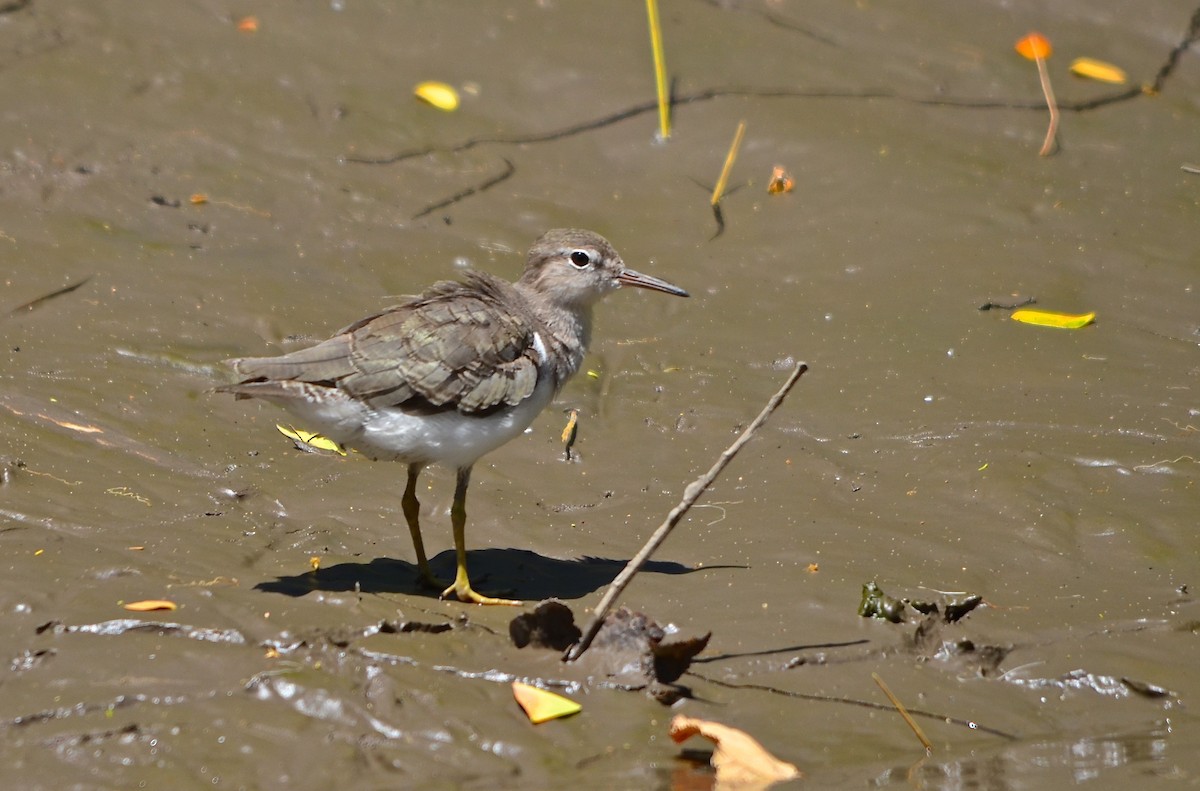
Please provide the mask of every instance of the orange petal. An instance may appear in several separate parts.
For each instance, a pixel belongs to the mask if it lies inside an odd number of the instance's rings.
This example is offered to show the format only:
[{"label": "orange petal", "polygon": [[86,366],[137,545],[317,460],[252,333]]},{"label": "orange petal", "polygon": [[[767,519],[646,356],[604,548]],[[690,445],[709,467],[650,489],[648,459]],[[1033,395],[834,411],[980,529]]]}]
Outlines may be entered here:
[{"label": "orange petal", "polygon": [[581,711],[581,705],[567,698],[524,683],[514,681],[512,685],[513,693],[516,700],[534,724],[539,724],[548,720],[568,716]]},{"label": "orange petal", "polygon": [[788,172],[781,166],[775,166],[768,183],[767,190],[771,195],[791,192],[794,187],[794,180]]},{"label": "orange petal", "polygon": [[715,769],[718,788],[764,788],[770,784],[799,777],[801,773],[794,765],[780,760],[771,755],[754,739],[743,731],[719,723],[677,715],[670,723],[669,734],[676,743],[681,743],[697,733],[715,744],[712,762]]},{"label": "orange petal", "polygon": [[122,604],[123,608],[130,611],[141,612],[160,610],[176,610],[178,607],[174,602],[166,600],[143,600]]},{"label": "orange petal", "polygon": [[259,20],[254,16],[247,16],[240,19],[237,23],[237,28],[240,32],[247,33],[254,33],[258,31],[259,27]]},{"label": "orange petal", "polygon": [[1038,32],[1034,31],[1017,41],[1015,45],[1016,51],[1026,58],[1032,60],[1049,58],[1052,53],[1052,47],[1048,39]]}]

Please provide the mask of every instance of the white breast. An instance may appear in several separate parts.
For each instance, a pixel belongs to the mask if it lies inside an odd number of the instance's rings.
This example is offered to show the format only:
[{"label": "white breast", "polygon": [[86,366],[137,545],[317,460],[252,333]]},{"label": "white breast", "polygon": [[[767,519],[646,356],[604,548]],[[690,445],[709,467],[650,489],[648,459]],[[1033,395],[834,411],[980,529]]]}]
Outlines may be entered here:
[{"label": "white breast", "polygon": [[555,394],[551,376],[541,376],[533,393],[519,404],[484,416],[465,415],[455,411],[418,415],[409,414],[397,408],[371,408],[338,392],[320,402],[293,400],[282,402],[302,423],[301,428],[317,431],[373,459],[443,464],[453,468],[465,467],[521,434],[550,402]]}]

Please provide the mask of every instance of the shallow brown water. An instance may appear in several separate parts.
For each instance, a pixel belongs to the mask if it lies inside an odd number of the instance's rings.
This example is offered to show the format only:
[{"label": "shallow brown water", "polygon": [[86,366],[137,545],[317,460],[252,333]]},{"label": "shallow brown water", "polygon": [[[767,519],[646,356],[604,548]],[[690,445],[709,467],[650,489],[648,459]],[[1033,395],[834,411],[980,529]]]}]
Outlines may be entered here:
[{"label": "shallow brown water", "polygon": [[[790,399],[691,513],[623,600],[686,635],[714,632],[676,710],[741,727],[805,771],[812,787],[1045,788],[1085,781],[1102,788],[1196,785],[1198,553],[1200,177],[1179,168],[1199,164],[1200,61],[1188,50],[1160,93],[1063,115],[1058,155],[1037,157],[1046,121],[1034,66],[1011,51],[1015,38],[1036,27],[1056,43],[1049,71],[1064,105],[1121,90],[1070,79],[1066,66],[1078,54],[1111,60],[1150,82],[1195,11],[1188,3],[923,4],[666,4],[662,14],[677,96],[673,140],[657,145],[653,111],[563,135],[654,98],[642,7],[593,4],[167,3],[32,2],[0,13],[0,267],[4,312],[89,277],[77,290],[3,317],[0,628],[9,661],[0,696],[3,788],[672,787],[690,778],[665,730],[674,711],[547,652],[513,649],[506,634],[513,611],[440,602],[417,589],[399,502],[402,467],[298,454],[273,428],[280,412],[210,394],[227,356],[272,353],[327,333],[467,264],[514,277],[529,242],[550,226],[587,226],[609,237],[631,265],[690,288],[691,301],[622,292],[603,305],[589,366],[526,436],[483,460],[472,481],[468,541],[480,586],[534,600],[557,594],[582,615],[699,473],[707,468],[801,358],[812,367]],[[1013,649],[986,679],[965,662],[913,657],[909,627],[858,618],[859,588],[872,579],[895,595],[977,592],[989,602],[944,636]],[[533,727],[511,701],[514,677],[558,683],[585,705],[580,716]],[[1096,325],[1076,332],[1027,327],[977,305],[1019,294],[1050,310],[1099,313]],[[450,572],[449,474],[435,472],[423,497],[426,541],[439,574]],[[911,707],[992,729],[922,719],[935,750],[928,759],[895,712],[846,702],[885,704],[874,671]],[[707,197],[740,119],[748,124],[717,239]],[[424,78],[475,88],[453,115],[418,104],[409,91]],[[582,410],[578,463],[564,464],[558,438],[568,406]],[[768,198],[764,183],[776,163],[796,175],[795,192]],[[449,632],[373,633],[383,620],[454,625]],[[135,615],[121,601],[172,598],[179,611]],[[415,215],[512,170],[503,181],[415,219]],[[262,23],[256,35],[234,29],[248,11]],[[1122,678],[1170,691],[1149,698]]]}]

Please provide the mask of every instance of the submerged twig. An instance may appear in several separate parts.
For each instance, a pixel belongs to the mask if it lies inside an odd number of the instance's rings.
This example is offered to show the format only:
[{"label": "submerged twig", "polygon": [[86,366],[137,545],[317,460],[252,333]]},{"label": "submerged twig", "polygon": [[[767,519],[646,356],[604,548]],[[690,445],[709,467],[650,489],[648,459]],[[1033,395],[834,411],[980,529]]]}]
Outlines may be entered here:
[{"label": "submerged twig", "polygon": [[1015,302],[1005,303],[1001,303],[990,300],[978,306],[978,310],[985,311],[993,309],[1014,311],[1018,309],[1032,304],[1036,304],[1036,297],[1029,297]]},{"label": "submerged twig", "polygon": [[36,309],[51,299],[71,293],[84,285],[92,279],[93,275],[89,275],[81,280],[52,292],[22,304],[10,310],[8,315],[12,315],[21,312],[29,312]]},{"label": "submerged twig", "polygon": [[745,430],[721,455],[709,470],[686,487],[682,499],[641,549],[610,585],[578,642],[566,650],[563,657],[564,661],[575,661],[587,650],[600,628],[608,611],[642,566],[664,541],[683,516],[707,489],[726,466],[779,406],[795,384],[808,368],[805,363],[798,363],[786,382],[771,398],[761,412]]},{"label": "submerged twig", "polygon": [[484,191],[502,182],[512,176],[516,169],[514,164],[507,158],[502,158],[506,166],[505,170],[498,175],[489,178],[481,183],[463,190],[443,200],[425,207],[411,218],[415,220],[429,215],[433,212],[458,202],[477,193]]}]

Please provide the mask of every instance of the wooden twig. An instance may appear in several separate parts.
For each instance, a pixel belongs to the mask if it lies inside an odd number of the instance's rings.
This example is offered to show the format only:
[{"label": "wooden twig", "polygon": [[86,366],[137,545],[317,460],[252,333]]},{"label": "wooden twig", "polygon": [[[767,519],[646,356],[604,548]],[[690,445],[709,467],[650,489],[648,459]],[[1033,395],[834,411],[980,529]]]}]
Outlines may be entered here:
[{"label": "wooden twig", "polygon": [[744,134],[746,125],[744,120],[739,123],[722,169],[711,196],[711,205],[717,225],[717,230],[712,239],[719,237],[724,232],[725,224],[720,204],[721,199],[725,191],[732,168],[737,156]]},{"label": "wooden twig", "polygon": [[657,0],[647,0],[647,8],[652,50],[655,70],[657,98],[660,127],[659,135],[661,140],[665,141],[669,139],[671,134],[670,115],[670,99],[668,88],[660,22],[658,13]]},{"label": "wooden twig", "polygon": [[683,516],[713,482],[720,473],[780,405],[791,389],[808,368],[805,363],[798,363],[783,386],[774,394],[760,413],[738,438],[721,454],[710,470],[687,486],[681,500],[642,548],[609,586],[579,641],[567,649],[563,657],[564,661],[575,661],[585,652],[598,632],[608,611],[642,566],[664,541]]},{"label": "wooden twig", "polygon": [[1050,115],[1050,119],[1045,140],[1038,155],[1045,157],[1053,153],[1056,147],[1056,137],[1059,120],[1059,112],[1056,99],[1050,81],[1045,59],[1041,54],[1036,54],[1035,59],[1041,84],[1047,103]]},{"label": "wooden twig", "polygon": [[716,206],[720,201],[726,188],[730,174],[744,136],[746,125],[744,120],[739,123],[719,177],[715,185],[711,198],[712,205]]},{"label": "wooden twig", "polygon": [[888,698],[889,700],[912,730],[923,746],[927,755],[932,754],[933,746],[919,725],[878,674],[873,671],[872,678]]}]

